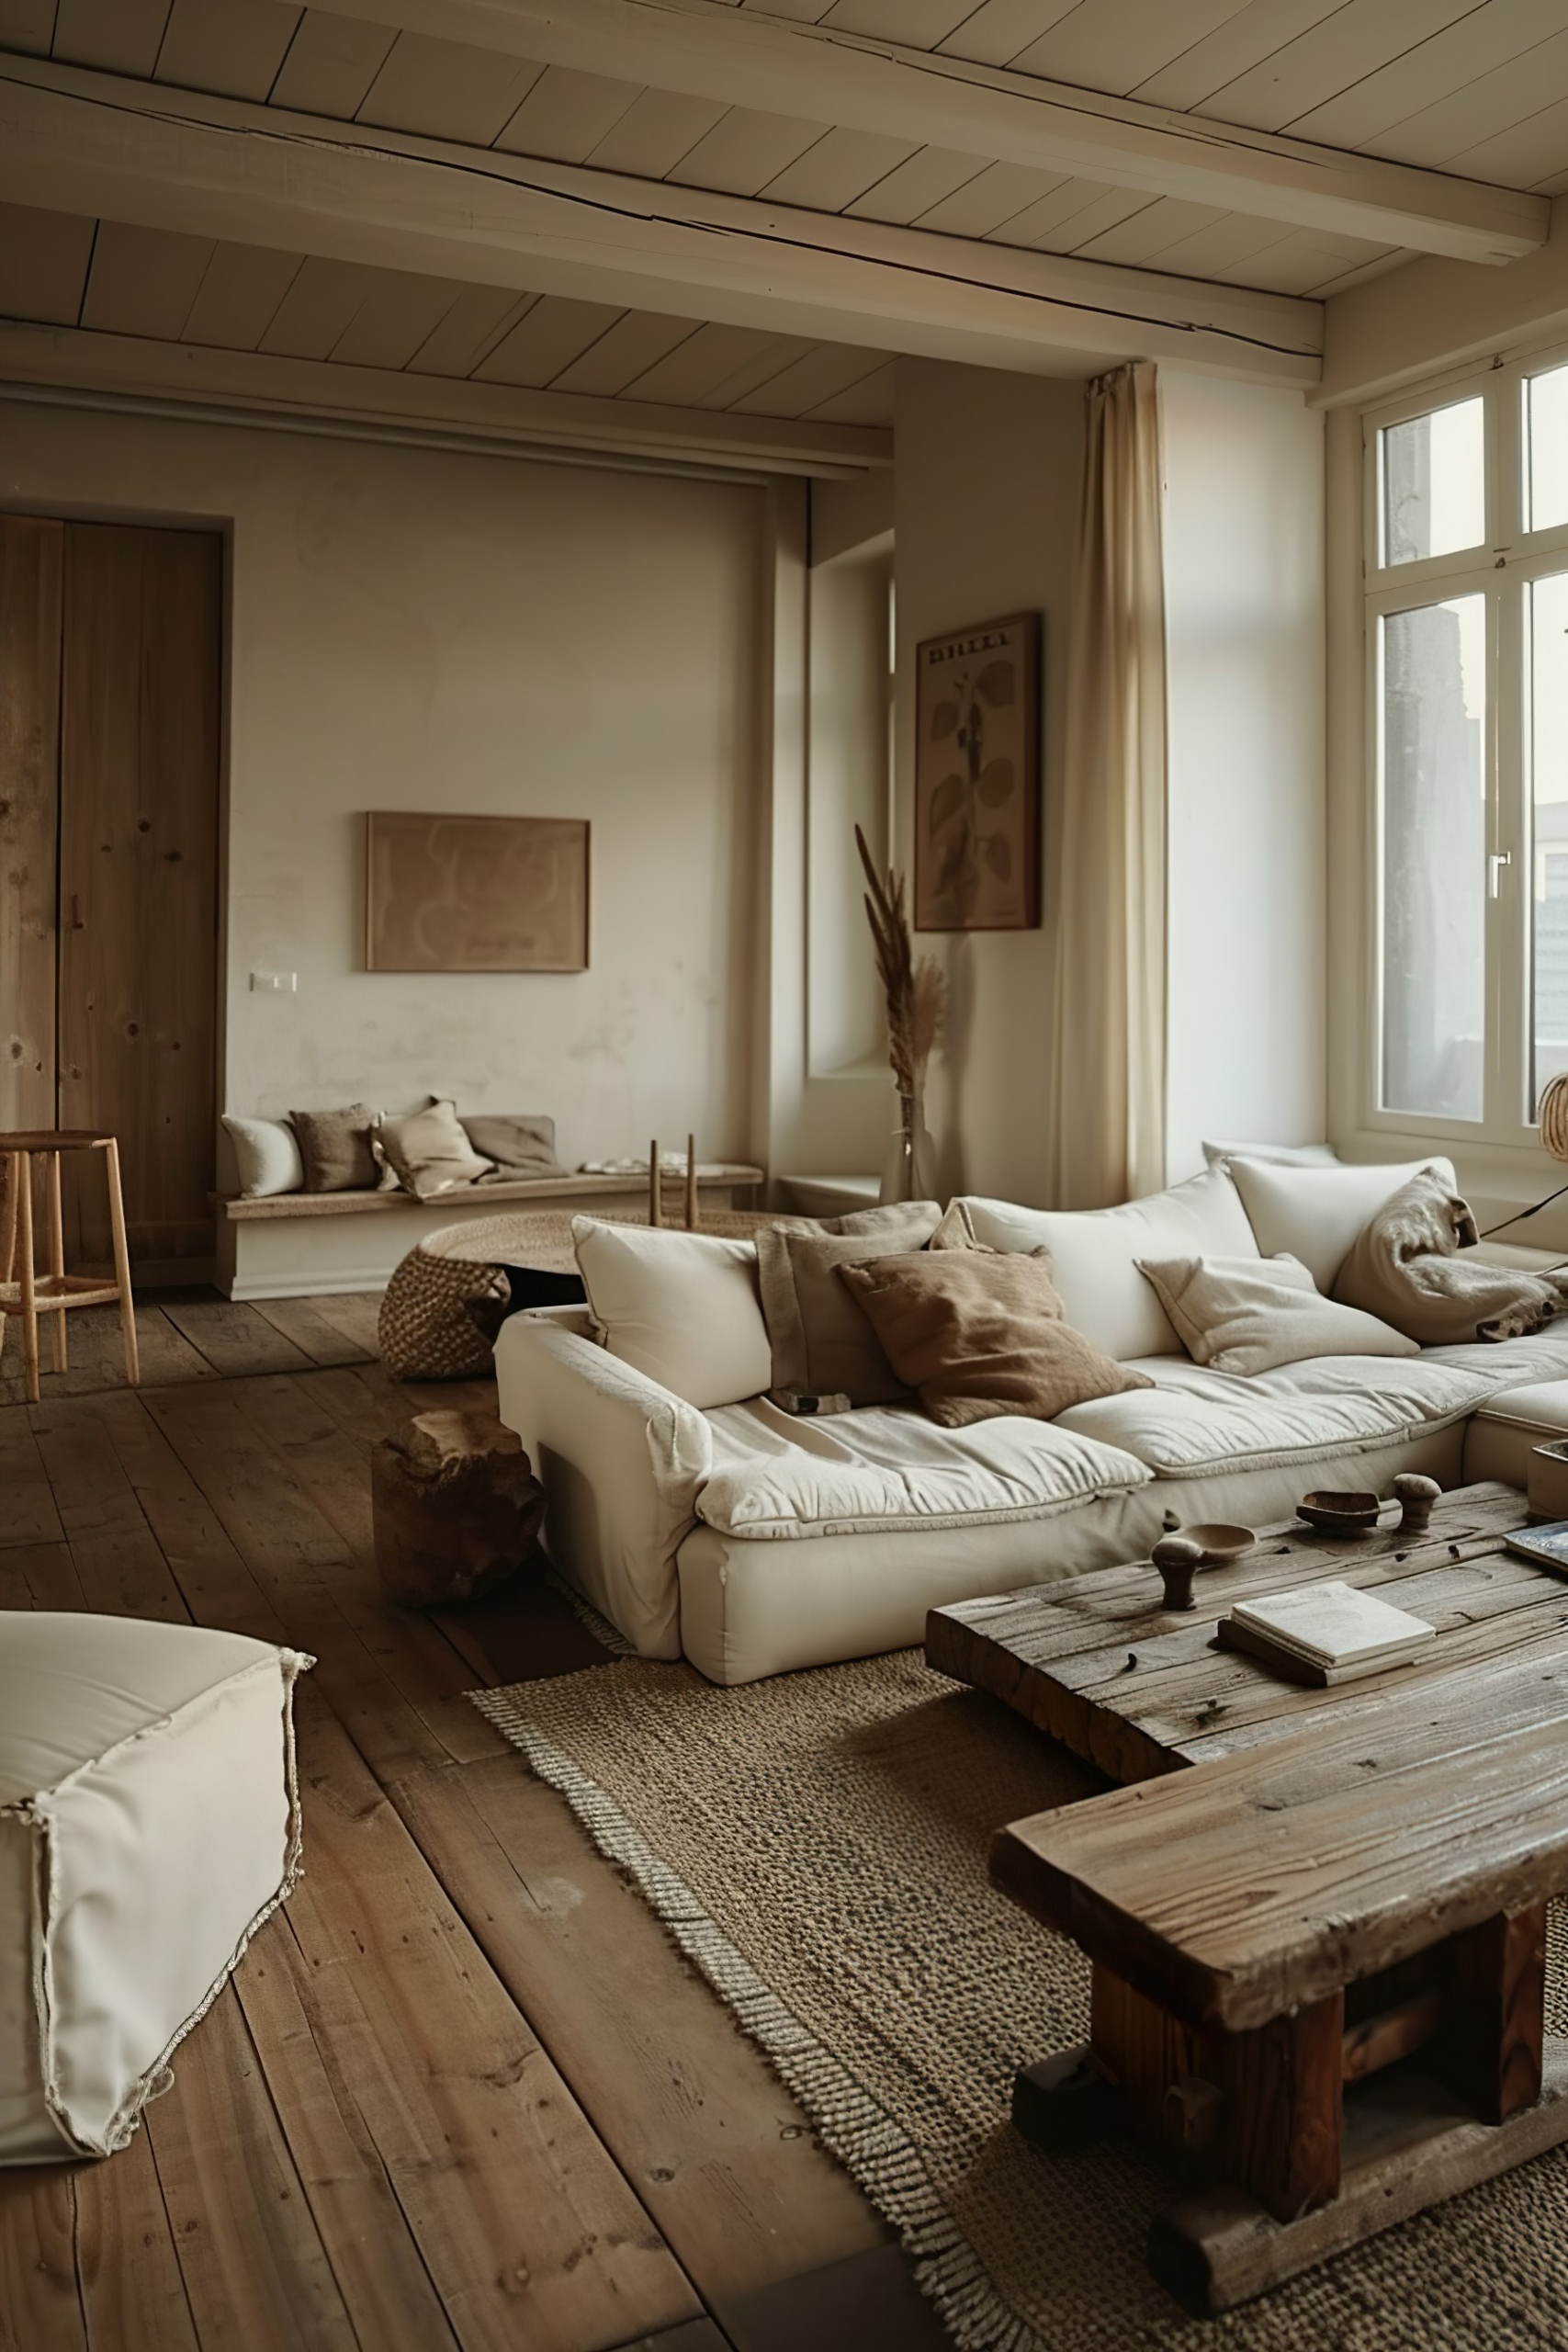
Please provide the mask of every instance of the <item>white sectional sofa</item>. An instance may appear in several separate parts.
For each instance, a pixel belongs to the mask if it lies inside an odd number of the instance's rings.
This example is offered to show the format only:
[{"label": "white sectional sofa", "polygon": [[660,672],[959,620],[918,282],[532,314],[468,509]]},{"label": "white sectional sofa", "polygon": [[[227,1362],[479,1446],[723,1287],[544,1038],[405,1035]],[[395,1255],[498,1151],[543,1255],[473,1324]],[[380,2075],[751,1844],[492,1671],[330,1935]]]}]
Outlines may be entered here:
[{"label": "white sectional sofa", "polygon": [[687,1657],[716,1682],[729,1683],[919,1643],[930,1607],[1144,1556],[1167,1521],[1283,1520],[1310,1487],[1387,1487],[1397,1472],[1421,1471],[1450,1486],[1488,1476],[1521,1483],[1530,1445],[1568,1428],[1568,1319],[1528,1339],[1425,1350],[1406,1357],[1318,1357],[1247,1377],[1200,1367],[1183,1349],[1136,1261],[1193,1252],[1231,1258],[1288,1250],[1309,1264],[1325,1292],[1358,1230],[1407,1177],[1408,1169],[1267,1171],[1237,1164],[1251,1210],[1224,1165],[1124,1209],[1055,1216],[977,1198],[963,1203],[975,1240],[995,1249],[1047,1249],[1070,1321],[1155,1384],[1075,1407],[1050,1422],[1008,1417],[946,1430],[910,1407],[879,1407],[812,1420],[787,1416],[762,1395],[701,1411],[606,1351],[583,1309],[513,1316],[495,1348],[501,1411],[530,1453],[547,1494],[547,1545],[557,1565],[646,1657]]}]

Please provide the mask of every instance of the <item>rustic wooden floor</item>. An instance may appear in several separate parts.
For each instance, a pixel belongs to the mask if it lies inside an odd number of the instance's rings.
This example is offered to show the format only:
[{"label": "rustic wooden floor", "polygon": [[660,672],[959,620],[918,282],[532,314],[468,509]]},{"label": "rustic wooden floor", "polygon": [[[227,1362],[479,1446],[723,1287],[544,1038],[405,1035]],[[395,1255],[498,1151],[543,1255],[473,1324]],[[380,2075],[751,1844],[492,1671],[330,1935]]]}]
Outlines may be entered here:
[{"label": "rustic wooden floor", "polygon": [[600,1655],[574,1617],[535,1584],[433,1622],[380,1602],[371,1559],[367,1451],[387,1425],[423,1405],[491,1391],[392,1385],[375,1358],[374,1300],[348,1297],[241,1306],[195,1293],[163,1295],[139,1306],[143,1388],[119,1387],[113,1316],[87,1309],[72,1318],[72,1371],[47,1378],[40,1406],[20,1403],[15,1335],[0,1369],[0,1606],[133,1613],[230,1627],[316,1653],[299,1703],[307,1875],[175,2061],[175,2083],[128,2149],[107,2163],[0,2172],[0,2344],[29,2352],[603,2352],[633,2346],[644,2352],[934,2352],[945,2340],[888,2233],[717,2000],[683,1967],[639,1898],[591,1847],[570,1813],[460,1695],[474,1685],[560,1671]]}]

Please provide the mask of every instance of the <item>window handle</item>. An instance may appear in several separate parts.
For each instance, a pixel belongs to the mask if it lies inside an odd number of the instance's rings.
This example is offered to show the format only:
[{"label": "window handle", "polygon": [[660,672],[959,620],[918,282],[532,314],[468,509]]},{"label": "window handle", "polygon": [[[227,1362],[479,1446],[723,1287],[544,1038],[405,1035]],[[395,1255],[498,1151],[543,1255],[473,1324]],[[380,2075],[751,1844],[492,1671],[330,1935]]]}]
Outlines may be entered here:
[{"label": "window handle", "polygon": [[1504,869],[1512,867],[1512,852],[1491,853],[1487,860],[1488,871],[1489,897],[1495,900],[1499,898],[1501,876]]}]

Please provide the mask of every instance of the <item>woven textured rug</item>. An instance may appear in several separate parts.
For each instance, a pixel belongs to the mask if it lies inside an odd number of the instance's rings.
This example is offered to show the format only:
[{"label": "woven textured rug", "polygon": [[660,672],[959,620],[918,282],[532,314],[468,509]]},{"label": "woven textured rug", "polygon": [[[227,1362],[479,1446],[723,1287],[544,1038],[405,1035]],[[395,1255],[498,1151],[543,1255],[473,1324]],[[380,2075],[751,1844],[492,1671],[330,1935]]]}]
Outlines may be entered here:
[{"label": "woven textured rug", "polygon": [[[1007,2119],[1015,2070],[1088,2034],[1088,1962],[989,1885],[985,1859],[990,1831],[1005,1821],[1091,1792],[1089,1773],[999,1705],[931,1673],[912,1652],[723,1690],[686,1668],[629,1660],[473,1697],[572,1807],[601,1848],[628,1872],[676,1939],[775,2065],[828,2144],[902,2235],[920,2278],[963,2352],[1122,2352],[1206,2346],[1269,2352],[1475,2352],[1568,2344],[1568,2150],[1562,2150],[1397,2228],[1223,2320],[1190,2320],[1146,2275],[1143,2256],[1149,2217],[1171,2187],[1130,2151],[1111,2144],[1069,2158],[1048,2158],[1018,2140]],[[1561,2032],[1568,2016],[1561,1933],[1551,1952],[1549,2024]]]}]

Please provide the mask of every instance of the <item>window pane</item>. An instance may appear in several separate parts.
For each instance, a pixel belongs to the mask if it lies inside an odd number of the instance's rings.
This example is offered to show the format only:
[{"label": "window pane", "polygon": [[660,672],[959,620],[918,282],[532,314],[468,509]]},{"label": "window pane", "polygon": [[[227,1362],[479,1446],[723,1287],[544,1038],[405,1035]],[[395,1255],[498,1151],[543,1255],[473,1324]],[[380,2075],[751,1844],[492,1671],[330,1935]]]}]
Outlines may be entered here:
[{"label": "window pane", "polygon": [[1484,537],[1484,400],[1479,396],[1382,429],[1380,434],[1382,495],[1382,562],[1395,565],[1480,545]]},{"label": "window pane", "polygon": [[1568,523],[1568,365],[1525,380],[1528,529],[1537,530]]},{"label": "window pane", "polygon": [[1529,729],[1533,837],[1533,1094],[1530,1115],[1547,1080],[1568,1068],[1568,576],[1567,572],[1536,582],[1529,591]]},{"label": "window pane", "polygon": [[1485,767],[1483,721],[1485,694],[1485,599],[1478,594],[1386,616],[1381,623],[1380,779],[1382,831],[1382,1104],[1391,1111],[1479,1120],[1483,1109]]}]

